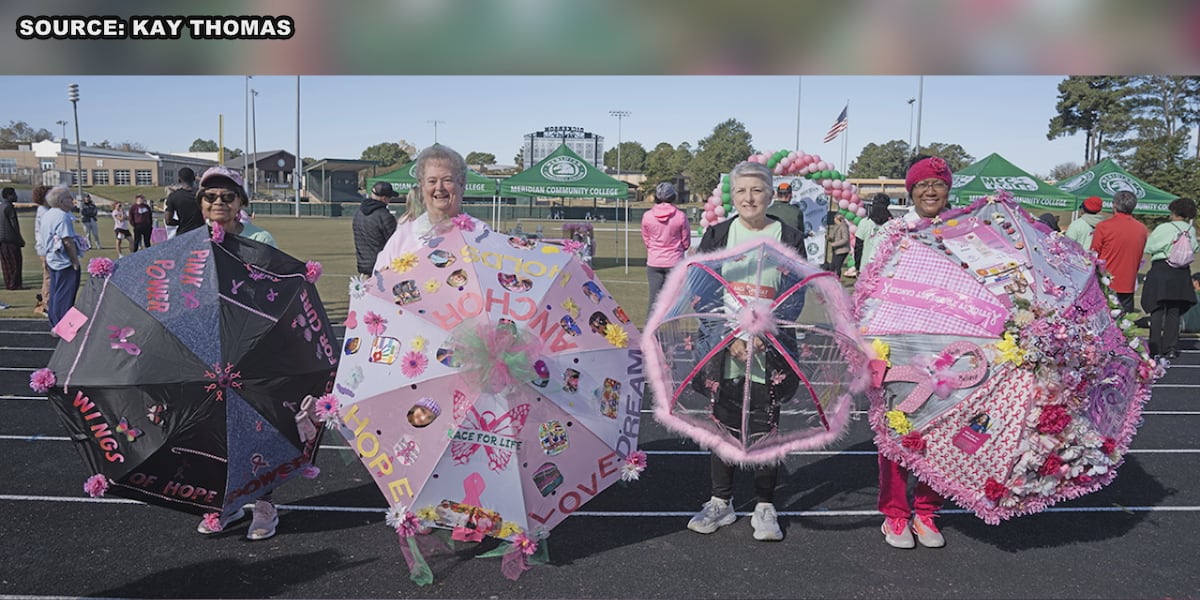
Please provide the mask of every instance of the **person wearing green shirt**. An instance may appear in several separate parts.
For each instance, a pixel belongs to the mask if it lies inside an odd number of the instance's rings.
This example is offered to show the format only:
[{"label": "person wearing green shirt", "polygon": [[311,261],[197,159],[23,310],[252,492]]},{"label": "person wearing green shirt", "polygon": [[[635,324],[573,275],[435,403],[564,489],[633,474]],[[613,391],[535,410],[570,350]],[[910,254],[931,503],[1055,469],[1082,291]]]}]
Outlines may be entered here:
[{"label": "person wearing green shirt", "polygon": [[1143,310],[1150,315],[1149,341],[1148,345],[1151,355],[1173,359],[1178,357],[1177,345],[1180,327],[1180,315],[1191,308],[1197,301],[1190,279],[1190,265],[1176,267],[1168,264],[1167,257],[1175,241],[1181,236],[1187,236],[1193,253],[1200,251],[1193,222],[1197,214],[1196,202],[1188,198],[1178,198],[1168,205],[1171,215],[1170,220],[1157,226],[1147,239],[1144,252],[1149,254],[1152,262],[1143,285],[1141,303]]}]

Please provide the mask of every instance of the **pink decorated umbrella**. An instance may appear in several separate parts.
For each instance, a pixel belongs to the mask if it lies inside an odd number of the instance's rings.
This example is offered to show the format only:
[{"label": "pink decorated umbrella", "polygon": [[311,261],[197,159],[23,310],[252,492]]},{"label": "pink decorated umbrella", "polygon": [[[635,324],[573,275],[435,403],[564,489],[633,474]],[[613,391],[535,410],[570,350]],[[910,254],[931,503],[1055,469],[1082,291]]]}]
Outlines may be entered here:
[{"label": "pink decorated umbrella", "polygon": [[1003,192],[999,198],[986,198],[933,219],[900,219],[886,224],[876,257],[860,272],[854,295],[861,330],[874,350],[876,374],[870,418],[880,452],[910,468],[933,488],[992,524],[1009,517],[1036,512],[1056,502],[1094,491],[1112,481],[1134,434],[1152,383],[1163,369],[1147,356],[1088,250],[1038,223]]},{"label": "pink decorated umbrella", "polygon": [[[728,249],[691,257],[671,271],[649,319],[642,342],[657,420],[669,429],[684,434],[732,463],[767,463],[781,461],[788,452],[825,446],[844,433],[853,404],[852,395],[868,386],[867,359],[853,320],[850,301],[836,277],[803,261],[793,250],[774,240],[759,239]],[[768,392],[765,401],[754,393],[755,382]]]},{"label": "pink decorated umbrella", "polygon": [[578,256],[570,241],[564,247],[472,228],[470,219],[455,219],[455,224],[430,236],[418,251],[399,256],[383,272],[352,280],[345,344],[334,390],[337,405],[326,407],[386,497],[400,534],[432,527],[452,530],[455,539],[477,541],[488,535],[522,545],[545,536],[550,529],[617,480],[634,476],[640,467],[637,439],[642,395],[632,378],[640,376],[639,331]]}]

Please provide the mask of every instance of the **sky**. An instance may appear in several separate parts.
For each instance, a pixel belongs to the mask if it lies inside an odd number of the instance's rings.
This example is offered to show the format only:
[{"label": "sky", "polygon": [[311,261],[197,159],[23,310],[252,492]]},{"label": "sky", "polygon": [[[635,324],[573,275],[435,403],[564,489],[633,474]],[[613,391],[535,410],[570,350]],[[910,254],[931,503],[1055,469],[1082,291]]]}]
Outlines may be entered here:
[{"label": "sky", "polygon": [[[464,154],[474,151],[492,153],[500,164],[513,164],[525,134],[550,126],[575,126],[604,136],[606,150],[621,140],[640,142],[648,151],[661,142],[690,142],[693,148],[720,123],[732,117],[744,124],[757,151],[800,150],[821,156],[843,171],[866,144],[916,140],[918,118],[920,143],[957,143],[978,160],[995,151],[1030,173],[1045,176],[1059,163],[1082,163],[1083,136],[1045,139],[1057,98],[1057,86],[1066,76],[925,76],[887,76],[300,76],[300,155],[314,158],[357,159],[368,146],[402,139],[422,149],[436,140]],[[84,142],[139,143],[151,151],[182,152],[197,138],[218,140],[222,115],[226,148],[255,147],[246,143],[246,88],[254,88],[257,151],[297,149],[297,76],[47,76],[0,76],[0,122],[19,121],[63,135],[57,120],[74,121],[66,87],[72,82],[80,85],[79,132]],[[842,159],[842,138],[822,144],[824,135],[847,102],[849,106],[845,164]],[[630,111],[620,120],[608,113],[613,110]],[[74,123],[66,125],[67,138],[74,140]]]}]

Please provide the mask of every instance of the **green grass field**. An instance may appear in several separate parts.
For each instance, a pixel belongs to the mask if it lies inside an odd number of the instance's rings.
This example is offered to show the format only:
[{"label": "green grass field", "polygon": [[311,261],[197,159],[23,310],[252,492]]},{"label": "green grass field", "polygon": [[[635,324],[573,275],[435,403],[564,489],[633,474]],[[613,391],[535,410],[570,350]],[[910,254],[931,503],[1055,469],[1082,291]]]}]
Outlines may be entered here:
[{"label": "green grass field", "polygon": [[[255,223],[271,232],[282,250],[301,260],[317,260],[323,264],[324,274],[317,286],[332,322],[343,321],[348,311],[348,281],[355,273],[354,243],[349,218],[258,216]],[[611,221],[606,223],[594,222],[596,250],[593,266],[599,278],[640,329],[647,318],[647,286],[644,269],[646,253],[637,224],[632,224],[628,232],[629,257],[627,271],[625,257],[626,235],[621,223]],[[0,312],[0,316],[12,318],[34,318],[33,309],[41,280],[40,265],[33,250],[33,215],[25,211],[20,217],[25,240],[23,278],[27,290],[11,291],[0,289],[0,301],[11,305],[10,309]],[[116,258],[111,218],[100,218],[100,231],[104,249],[89,251],[84,260],[100,256]],[[564,221],[522,219],[520,223],[525,232],[532,232],[541,224],[545,235],[550,238],[559,237]],[[506,231],[516,225],[516,221],[500,221],[499,230]],[[853,279],[844,279],[846,285],[853,285]]]},{"label": "green grass field", "polygon": [[[331,319],[337,323],[345,318],[348,308],[348,280],[356,273],[353,238],[350,218],[300,218],[277,216],[257,216],[254,223],[271,232],[282,250],[301,260],[317,260],[323,264],[324,274],[317,286]],[[616,230],[619,224],[610,222],[605,224],[594,223],[597,253],[593,264],[599,277],[637,325],[643,324],[647,315],[647,285],[644,272],[645,252],[638,228],[631,227],[629,233],[629,273],[625,273],[624,230]],[[0,290],[0,300],[13,307],[0,313],[4,317],[32,318],[41,279],[40,264],[33,248],[33,215],[26,212],[20,215],[23,234],[28,244],[24,250],[23,284],[30,289],[19,291]],[[99,222],[103,249],[88,251],[84,260],[101,256],[116,259],[111,219],[102,217]],[[522,229],[532,233],[540,223],[547,237],[559,237],[564,221],[535,221],[521,220]],[[500,229],[506,231],[517,223],[501,221]]]}]

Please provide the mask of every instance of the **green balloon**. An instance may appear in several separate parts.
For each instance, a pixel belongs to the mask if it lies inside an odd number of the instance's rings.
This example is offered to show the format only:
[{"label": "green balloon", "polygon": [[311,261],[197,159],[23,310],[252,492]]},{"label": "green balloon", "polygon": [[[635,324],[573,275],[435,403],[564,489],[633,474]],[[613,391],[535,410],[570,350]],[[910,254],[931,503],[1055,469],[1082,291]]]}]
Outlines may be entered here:
[{"label": "green balloon", "polygon": [[721,190],[727,194],[729,192],[730,188],[730,184],[728,180],[727,179],[723,179],[721,183]]},{"label": "green balloon", "polygon": [[860,217],[856,214],[853,218],[853,222],[856,226],[860,224],[863,218],[864,217]]},{"label": "green balloon", "polygon": [[722,194],[722,198],[723,202],[727,204],[731,201],[731,197],[730,193],[727,188]]}]

